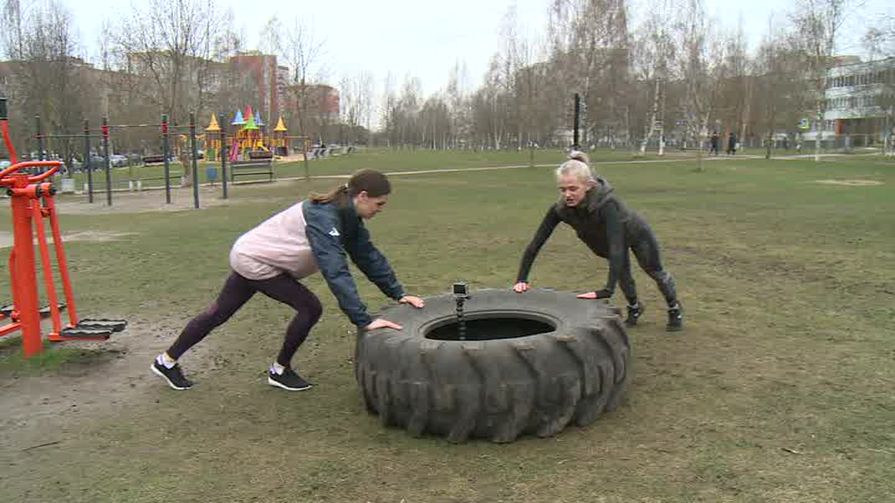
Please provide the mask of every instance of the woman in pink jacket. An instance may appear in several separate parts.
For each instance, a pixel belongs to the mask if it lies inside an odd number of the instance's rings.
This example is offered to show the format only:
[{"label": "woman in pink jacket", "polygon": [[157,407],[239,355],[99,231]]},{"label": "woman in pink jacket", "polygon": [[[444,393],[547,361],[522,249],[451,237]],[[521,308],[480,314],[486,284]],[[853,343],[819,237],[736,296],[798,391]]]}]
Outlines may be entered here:
[{"label": "woman in pink jacket", "polygon": [[317,271],[321,272],[343,311],[360,330],[368,331],[383,328],[401,329],[399,325],[384,319],[374,319],[368,314],[349,271],[346,255],[350,257],[360,270],[390,298],[420,309],[424,306],[422,299],[406,294],[386,259],[373,245],[362,220],[372,218],[386,206],[391,187],[384,174],[371,170],[362,170],[353,175],[347,183],[323,195],[315,195],[280,212],[238,238],[230,253],[231,272],[215,302],[188,323],[175,342],[154,360],[150,369],[175,390],[189,389],[193,383],[184,376],[177,361],[186,351],[227,320],[258,291],[295,309],[296,315],[288,326],[281,351],[269,369],[267,381],[270,385],[292,391],[307,390],[312,386],[291,368],[291,359],[323,312],[319,299],[299,281]]}]

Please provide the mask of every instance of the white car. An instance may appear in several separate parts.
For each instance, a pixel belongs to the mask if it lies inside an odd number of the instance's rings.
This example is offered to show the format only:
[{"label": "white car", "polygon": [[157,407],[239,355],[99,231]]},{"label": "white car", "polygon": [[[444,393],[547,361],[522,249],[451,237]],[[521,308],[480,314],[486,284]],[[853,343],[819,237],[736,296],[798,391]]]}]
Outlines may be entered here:
[{"label": "white car", "polygon": [[111,166],[116,167],[122,167],[128,165],[128,160],[127,156],[118,154],[114,154],[110,156],[110,162]]}]

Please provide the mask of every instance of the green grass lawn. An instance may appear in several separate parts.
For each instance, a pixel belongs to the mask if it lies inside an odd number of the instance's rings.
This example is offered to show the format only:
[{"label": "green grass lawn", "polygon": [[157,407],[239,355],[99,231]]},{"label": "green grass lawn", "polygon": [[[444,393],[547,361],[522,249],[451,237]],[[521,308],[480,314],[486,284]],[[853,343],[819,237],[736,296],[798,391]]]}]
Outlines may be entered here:
[{"label": "green grass lawn", "polygon": [[[288,394],[263,384],[264,371],[278,350],[290,310],[259,296],[181,361],[198,386],[188,392],[173,392],[148,375],[149,357],[134,358],[129,345],[163,351],[187,320],[211,302],[228,271],[227,253],[236,236],[311,191],[330,188],[332,180],[238,186],[229,204],[205,210],[156,213],[124,213],[125,203],[106,213],[62,216],[65,231],[96,230],[134,234],[114,242],[73,241],[67,245],[81,314],[128,318],[131,324],[115,346],[132,368],[132,375],[90,353],[79,372],[99,381],[121,379],[130,394],[103,407],[104,396],[95,396],[93,412],[5,425],[0,432],[0,501],[374,501],[379,502],[480,501],[708,502],[731,501],[858,502],[895,501],[895,163],[878,157],[842,157],[822,161],[740,159],[707,162],[700,173],[693,162],[595,165],[626,201],[649,221],[662,242],[665,266],[675,276],[686,313],[686,331],[676,336],[664,332],[664,309],[656,287],[639,269],[634,274],[647,309],[642,326],[632,329],[633,379],[624,405],[587,428],[571,427],[553,439],[523,438],[507,446],[478,441],[456,446],[437,438],[413,439],[402,430],[384,429],[365,410],[352,374],[353,330],[318,275],[306,282],[324,302],[325,314],[295,359],[298,369],[318,386],[306,393]],[[550,167],[522,169],[394,176],[390,206],[367,225],[409,292],[421,295],[445,293],[452,282],[463,278],[475,288],[511,286],[521,253],[555,194]],[[479,154],[375,151],[313,163],[316,174],[345,174],[364,166],[392,171],[527,164],[528,152]],[[601,287],[607,264],[593,257],[568,228],[560,227],[542,251],[531,274],[534,285],[578,292]],[[52,359],[40,373],[15,363],[18,353],[0,347],[0,394],[29,396],[36,380],[67,379],[77,358]],[[362,295],[372,307],[388,302],[370,283],[359,279]],[[829,180],[877,180],[880,185],[858,187],[815,182]],[[536,164],[561,162],[559,152],[538,152]],[[9,284],[0,277],[0,302],[6,300]],[[57,444],[26,451],[41,440]],[[626,153],[597,160],[630,160]],[[2,207],[0,221],[9,222],[9,209]]]}]

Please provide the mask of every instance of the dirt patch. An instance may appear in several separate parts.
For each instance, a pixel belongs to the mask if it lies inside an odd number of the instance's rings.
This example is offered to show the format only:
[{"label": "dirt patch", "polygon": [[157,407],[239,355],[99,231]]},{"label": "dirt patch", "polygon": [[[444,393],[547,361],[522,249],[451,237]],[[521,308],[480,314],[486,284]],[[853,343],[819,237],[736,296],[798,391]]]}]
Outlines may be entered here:
[{"label": "dirt patch", "polygon": [[881,181],[864,179],[847,179],[843,180],[827,179],[822,180],[814,180],[814,183],[832,185],[851,186],[855,187],[864,186],[876,186],[884,184]]},{"label": "dirt patch", "polygon": [[[88,241],[103,242],[116,241],[128,236],[136,235],[133,233],[109,232],[106,231],[81,231],[63,234],[63,242],[76,241]],[[12,247],[14,242],[14,235],[10,232],[4,231],[0,231],[0,249]],[[48,235],[48,242],[52,242],[52,236]]]},{"label": "dirt patch", "polygon": [[93,241],[102,242],[117,241],[124,237],[135,235],[136,233],[113,232],[103,231],[78,231],[80,232],[67,233],[63,235],[63,241]]},{"label": "dirt patch", "polygon": [[153,354],[164,344],[141,329],[129,328],[106,342],[78,342],[77,346],[92,349],[103,347],[113,357],[100,361],[68,364],[44,375],[6,375],[0,388],[0,408],[5,411],[0,421],[0,441],[9,446],[26,447],[16,442],[16,438],[27,438],[36,428],[51,432],[53,425],[91,415],[106,406],[118,403],[129,398],[137,392],[137,385],[148,381],[148,366]]},{"label": "dirt patch", "polygon": [[[36,375],[7,372],[0,374],[0,410],[4,411],[0,419],[0,444],[15,450],[25,449],[46,439],[46,433],[74,421],[83,421],[140,399],[151,387],[164,388],[164,384],[148,371],[152,358],[168,345],[181,326],[175,322],[155,323],[135,318],[124,331],[113,335],[107,342],[67,342],[63,344],[84,349],[85,359],[65,363],[59,368]],[[200,371],[215,367],[214,361],[198,360],[191,370]],[[197,354],[204,354],[207,348],[196,348]],[[14,351],[19,351],[18,345],[8,348]]]},{"label": "dirt patch", "polygon": [[[87,194],[66,194],[58,199],[57,206],[60,214],[109,214],[185,211],[194,209],[194,200],[192,188],[178,188],[171,190],[171,203],[167,203],[164,190],[146,190],[138,192],[120,191],[112,193],[112,206],[107,205],[106,193],[94,193],[94,203],[89,203]],[[223,199],[220,185],[212,187],[205,185],[199,187],[199,206],[202,208],[263,202],[268,200],[262,197],[246,197],[242,195],[234,199],[234,192],[247,193],[253,184],[241,184],[237,186],[230,186],[229,199]],[[272,185],[292,183],[286,179],[264,184],[268,188]]]}]

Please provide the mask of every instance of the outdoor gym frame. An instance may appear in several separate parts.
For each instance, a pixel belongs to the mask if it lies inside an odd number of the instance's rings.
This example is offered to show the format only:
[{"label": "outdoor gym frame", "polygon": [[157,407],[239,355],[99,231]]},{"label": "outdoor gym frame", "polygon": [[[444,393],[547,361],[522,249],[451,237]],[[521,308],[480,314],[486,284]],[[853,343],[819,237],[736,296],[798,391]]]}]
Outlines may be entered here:
[{"label": "outdoor gym frame", "polygon": [[[14,242],[8,261],[13,303],[0,307],[0,320],[9,319],[9,323],[0,326],[0,338],[21,330],[23,350],[26,358],[40,353],[43,349],[41,319],[44,314],[52,319],[52,329],[47,337],[49,341],[58,342],[70,340],[107,340],[112,333],[123,330],[127,324],[125,320],[83,319],[78,317],[54,198],[56,191],[50,180],[62,165],[62,161],[34,160],[19,162],[9,132],[5,98],[0,98],[0,130],[12,164],[0,172],[0,185],[9,197],[11,204]],[[65,302],[60,302],[57,295],[47,235],[45,227],[48,221],[51,230],[57,266],[61,279]],[[37,280],[37,265],[34,248],[35,237],[37,242],[44,278],[44,289],[48,302],[47,307],[39,308],[39,284]],[[63,324],[61,312],[64,308],[68,310],[69,324]],[[40,168],[39,175],[28,172]]]},{"label": "outdoor gym frame", "polygon": [[[100,139],[104,161],[106,204],[112,207],[112,185],[110,147],[110,138],[115,130],[134,128],[154,128],[158,130],[162,141],[162,160],[164,167],[164,182],[166,203],[171,204],[171,134],[181,133],[188,136],[189,159],[191,171],[194,207],[199,209],[198,148],[195,113],[190,113],[188,125],[181,126],[171,125],[166,114],[162,115],[160,123],[140,124],[109,124],[107,118],[103,117],[101,127],[97,129],[91,129],[88,120],[84,120],[83,132],[77,133],[45,133],[42,128],[40,116],[35,116],[35,137],[38,145],[38,160],[45,161],[46,142],[51,139],[83,138],[83,157],[82,168],[86,173],[87,180],[86,187],[88,202],[93,203],[95,186],[93,172],[91,138]],[[222,198],[228,199],[227,154],[228,150],[226,129],[222,129],[218,134],[222,146],[220,159],[222,174]]]},{"label": "outdoor gym frame", "polygon": [[[32,137],[37,143],[37,160],[48,160],[49,154],[61,150],[48,144],[54,139],[65,140],[82,139],[81,145],[73,147],[71,142],[65,148],[65,165],[73,172],[74,152],[83,149],[80,168],[85,178],[84,189],[89,203],[93,203],[98,190],[104,189],[107,206],[113,206],[112,188],[122,180],[113,176],[112,145],[116,131],[141,128],[149,128],[158,131],[162,155],[142,155],[143,165],[158,163],[164,165],[163,176],[131,176],[127,182],[130,189],[142,190],[144,181],[164,179],[165,200],[167,204],[172,203],[172,178],[179,179],[179,173],[172,173],[172,158],[176,150],[184,153],[180,159],[185,168],[191,168],[191,181],[194,207],[199,209],[199,161],[198,149],[201,138],[197,133],[196,113],[190,113],[188,125],[172,125],[165,113],[159,123],[125,124],[110,124],[107,117],[103,117],[99,128],[91,128],[88,120],[83,120],[83,129],[78,132],[45,132],[39,115],[34,115],[34,133]],[[221,114],[213,114],[215,121],[223,126],[216,130],[206,129],[204,133],[205,141],[220,142],[216,162],[220,163],[220,177],[223,199],[229,199],[229,184],[236,184],[236,176],[267,175],[270,182],[276,177],[272,158],[266,161],[252,159],[232,162],[231,141],[238,137],[237,132],[228,131],[228,123]],[[303,149],[304,178],[310,180],[310,140],[305,136],[280,136],[287,144],[300,139]],[[103,170],[104,187],[97,183],[96,172],[99,168]],[[210,167],[207,177],[213,183],[218,175],[214,167]],[[177,142],[179,149],[173,149],[172,134],[181,139]],[[98,164],[96,156],[100,154],[102,165]]]}]

